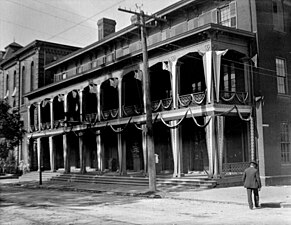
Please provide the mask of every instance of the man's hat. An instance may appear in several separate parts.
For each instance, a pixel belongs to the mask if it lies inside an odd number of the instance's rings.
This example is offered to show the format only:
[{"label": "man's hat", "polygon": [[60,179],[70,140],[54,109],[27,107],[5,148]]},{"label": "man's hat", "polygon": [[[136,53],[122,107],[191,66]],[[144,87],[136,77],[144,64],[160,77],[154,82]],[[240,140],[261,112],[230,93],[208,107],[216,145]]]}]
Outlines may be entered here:
[{"label": "man's hat", "polygon": [[249,164],[253,164],[258,165],[256,161],[254,160],[252,160],[252,162],[251,160]]}]

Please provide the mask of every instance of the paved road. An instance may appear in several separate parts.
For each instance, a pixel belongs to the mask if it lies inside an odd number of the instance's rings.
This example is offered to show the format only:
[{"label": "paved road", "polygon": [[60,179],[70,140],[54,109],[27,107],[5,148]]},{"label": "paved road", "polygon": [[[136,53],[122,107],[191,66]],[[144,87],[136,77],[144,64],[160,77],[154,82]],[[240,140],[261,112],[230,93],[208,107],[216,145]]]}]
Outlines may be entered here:
[{"label": "paved road", "polygon": [[246,224],[291,224],[291,208],[263,208],[250,211],[246,205],[231,204],[178,199],[166,199],[168,198],[155,199],[91,193],[54,190],[36,189],[31,189],[1,185],[0,207],[1,221],[1,225],[22,225],[41,224],[45,225],[54,224],[100,224],[104,225],[121,224],[184,224]]}]

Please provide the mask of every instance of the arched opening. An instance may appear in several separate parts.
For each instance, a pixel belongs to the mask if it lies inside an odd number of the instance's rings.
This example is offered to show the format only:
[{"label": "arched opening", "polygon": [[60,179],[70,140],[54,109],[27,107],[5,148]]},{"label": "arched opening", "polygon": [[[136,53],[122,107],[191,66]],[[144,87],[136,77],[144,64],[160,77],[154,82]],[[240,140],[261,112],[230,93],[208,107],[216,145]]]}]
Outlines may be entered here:
[{"label": "arched opening", "polygon": [[97,113],[97,95],[96,97],[97,90],[97,86],[94,84],[90,84],[90,85],[85,88],[84,87],[83,96],[83,121],[89,122],[90,123],[94,123],[96,119]]},{"label": "arched opening", "polygon": [[49,129],[50,127],[50,104],[49,99],[46,99],[41,102],[41,126],[43,130],[45,129]]},{"label": "arched opening", "polygon": [[54,124],[54,128],[57,128],[62,125],[62,121],[63,121],[65,117],[64,110],[64,102],[63,95],[59,95],[55,97],[54,96],[53,103],[53,112]]},{"label": "arched opening", "polygon": [[116,78],[110,78],[102,83],[100,89],[101,87],[101,94],[100,92],[101,100],[101,118],[102,120],[106,120],[112,118],[114,118],[118,117],[118,110],[119,106],[118,95],[118,79]]},{"label": "arched opening", "polygon": [[170,72],[166,70],[163,69],[162,63],[158,63],[150,67],[151,85],[151,100],[153,101],[160,100],[164,99],[169,98],[172,96],[171,85],[171,79]]},{"label": "arched opening", "polygon": [[222,55],[221,64],[221,68],[220,85],[221,95],[225,98],[230,98],[233,94],[238,93],[247,92],[246,82],[245,79],[246,79],[245,75],[244,66],[242,58],[246,56],[245,55],[236,51],[232,50],[228,50],[228,51],[223,57]]},{"label": "arched opening", "polygon": [[33,132],[38,130],[38,120],[37,107],[34,105],[36,104],[32,104],[30,107],[30,127],[32,132]]},{"label": "arched opening", "polygon": [[139,71],[132,71],[123,76],[122,83],[122,100],[123,116],[130,116],[142,113],[143,103],[142,82],[141,83],[142,77],[140,73],[142,73]]},{"label": "arched opening", "polygon": [[67,105],[68,109],[67,114],[67,120],[71,122],[74,121],[80,121],[80,110],[79,95],[77,90],[74,90],[69,93],[68,92],[67,101]]}]

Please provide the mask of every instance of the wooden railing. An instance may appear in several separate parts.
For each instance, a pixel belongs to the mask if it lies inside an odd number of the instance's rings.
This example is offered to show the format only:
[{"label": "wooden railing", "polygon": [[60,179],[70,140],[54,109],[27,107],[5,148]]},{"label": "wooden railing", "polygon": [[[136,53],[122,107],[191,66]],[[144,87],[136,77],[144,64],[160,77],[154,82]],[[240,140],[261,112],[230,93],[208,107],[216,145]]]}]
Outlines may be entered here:
[{"label": "wooden railing", "polygon": [[249,165],[249,163],[247,162],[237,162],[235,163],[224,163],[222,167],[222,172],[226,175],[238,174],[242,174],[244,171]]}]

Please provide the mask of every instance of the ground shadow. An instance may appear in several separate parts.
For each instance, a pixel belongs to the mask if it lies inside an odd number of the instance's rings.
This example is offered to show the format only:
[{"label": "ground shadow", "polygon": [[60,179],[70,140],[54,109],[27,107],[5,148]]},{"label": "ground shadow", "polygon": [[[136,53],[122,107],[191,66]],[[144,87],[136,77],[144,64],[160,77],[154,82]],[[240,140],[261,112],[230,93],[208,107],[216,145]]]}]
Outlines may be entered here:
[{"label": "ground shadow", "polygon": [[281,208],[281,202],[269,202],[267,203],[261,203],[261,208]]}]

